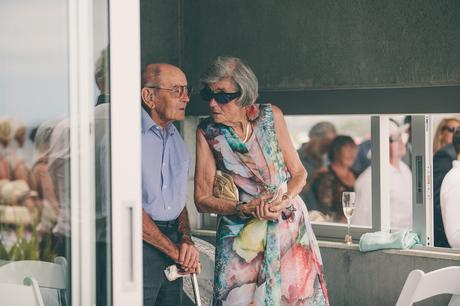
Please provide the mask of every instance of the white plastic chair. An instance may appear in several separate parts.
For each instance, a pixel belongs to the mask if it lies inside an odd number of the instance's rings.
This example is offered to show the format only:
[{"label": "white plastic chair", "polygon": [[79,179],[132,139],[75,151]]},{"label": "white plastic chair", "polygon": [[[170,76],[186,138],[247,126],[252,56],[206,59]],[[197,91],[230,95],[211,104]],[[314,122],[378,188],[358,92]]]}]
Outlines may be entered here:
[{"label": "white plastic chair", "polygon": [[67,282],[66,278],[67,260],[63,257],[57,257],[54,263],[30,260],[18,261],[13,261],[0,266],[0,283],[22,284],[24,278],[29,277],[34,278],[40,287],[43,298],[47,301],[47,304],[56,305],[67,305],[67,300],[68,302],[66,287]]},{"label": "white plastic chair", "polygon": [[416,302],[423,300],[427,298],[441,294],[451,294],[453,295],[448,305],[451,306],[460,306],[460,266],[452,266],[426,273],[420,270],[415,270],[411,271],[407,278],[403,288],[396,304],[396,306],[409,306]]},{"label": "white plastic chair", "polygon": [[5,306],[45,306],[36,280],[27,276],[23,281],[23,282],[18,284],[4,283],[0,283],[0,305]]}]

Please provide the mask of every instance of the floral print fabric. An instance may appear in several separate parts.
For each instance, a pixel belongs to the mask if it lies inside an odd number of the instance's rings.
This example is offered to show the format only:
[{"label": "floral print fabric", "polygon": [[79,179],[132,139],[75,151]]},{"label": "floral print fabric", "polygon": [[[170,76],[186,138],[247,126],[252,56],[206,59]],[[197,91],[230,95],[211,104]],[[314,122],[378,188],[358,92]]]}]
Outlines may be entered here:
[{"label": "floral print fabric", "polygon": [[[243,219],[236,215],[219,216],[216,240],[216,254],[215,281],[213,297],[213,305],[219,306],[230,305],[263,305],[267,306],[288,305],[329,305],[319,249],[309,221],[306,206],[298,195],[291,201],[297,210],[294,220],[261,221],[254,218]],[[265,193],[275,194],[287,192],[286,184],[290,177],[276,138],[272,108],[270,104],[258,104],[247,107],[247,114],[253,126],[253,133],[250,139],[244,144],[230,127],[214,123],[211,118],[205,118],[198,127],[204,131],[205,137],[215,157],[217,169],[229,173],[238,187],[240,199],[246,202]]]}]

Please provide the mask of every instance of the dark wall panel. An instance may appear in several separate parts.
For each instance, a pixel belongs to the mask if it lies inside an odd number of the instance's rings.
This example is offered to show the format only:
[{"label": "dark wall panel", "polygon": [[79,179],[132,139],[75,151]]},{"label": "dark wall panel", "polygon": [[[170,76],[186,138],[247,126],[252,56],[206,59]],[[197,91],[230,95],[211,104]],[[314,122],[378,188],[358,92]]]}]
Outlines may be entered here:
[{"label": "dark wall panel", "polygon": [[[416,114],[439,113],[460,113],[460,86],[431,86],[427,87],[395,88],[353,89],[313,90],[284,90],[260,91],[259,102],[265,103],[270,102],[281,107],[285,115],[356,114]],[[187,110],[187,115],[201,115],[209,113],[209,108],[206,103],[202,101],[198,94],[194,94]]]},{"label": "dark wall panel", "polygon": [[320,88],[395,87],[460,84],[460,0],[401,1],[397,0],[378,1],[362,0],[337,1],[333,0],[293,0],[287,1],[265,0],[201,0],[197,1],[183,1],[184,9],[184,65],[192,81],[196,84],[199,75],[209,61],[219,55],[233,55],[245,59],[254,69],[260,81],[261,88],[275,90]]},{"label": "dark wall panel", "polygon": [[168,1],[160,0],[140,0],[141,27],[141,62],[143,68],[147,63],[160,62],[165,62],[177,65],[180,65],[180,39],[181,19],[179,1],[175,0]]}]

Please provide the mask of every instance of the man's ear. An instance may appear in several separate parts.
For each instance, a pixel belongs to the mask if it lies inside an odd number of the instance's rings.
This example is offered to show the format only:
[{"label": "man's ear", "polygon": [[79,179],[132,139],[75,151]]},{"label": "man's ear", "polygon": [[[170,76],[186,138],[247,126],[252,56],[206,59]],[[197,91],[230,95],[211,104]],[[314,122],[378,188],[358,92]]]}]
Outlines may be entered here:
[{"label": "man's ear", "polygon": [[155,96],[154,91],[146,88],[142,88],[141,92],[141,96],[144,104],[150,109],[151,109],[155,108],[155,102],[154,104]]}]

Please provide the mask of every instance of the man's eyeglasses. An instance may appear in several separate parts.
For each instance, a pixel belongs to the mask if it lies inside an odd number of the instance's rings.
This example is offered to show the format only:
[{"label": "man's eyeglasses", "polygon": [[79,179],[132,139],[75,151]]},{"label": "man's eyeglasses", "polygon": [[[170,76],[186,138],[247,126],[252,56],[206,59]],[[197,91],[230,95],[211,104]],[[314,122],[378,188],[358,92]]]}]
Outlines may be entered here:
[{"label": "man's eyeglasses", "polygon": [[237,98],[241,96],[241,92],[229,93],[221,92],[215,93],[208,87],[204,87],[200,92],[200,94],[203,100],[208,101],[214,99],[217,103],[222,104],[226,104]]},{"label": "man's eyeglasses", "polygon": [[454,133],[458,128],[459,130],[460,126],[458,127],[453,127],[445,126],[441,129],[444,131],[448,131],[450,133]]},{"label": "man's eyeglasses", "polygon": [[171,92],[173,97],[178,98],[182,97],[185,93],[189,99],[192,93],[192,86],[190,85],[176,85],[171,88],[165,88],[157,86],[144,86],[148,88],[153,88],[158,89],[167,90]]}]

